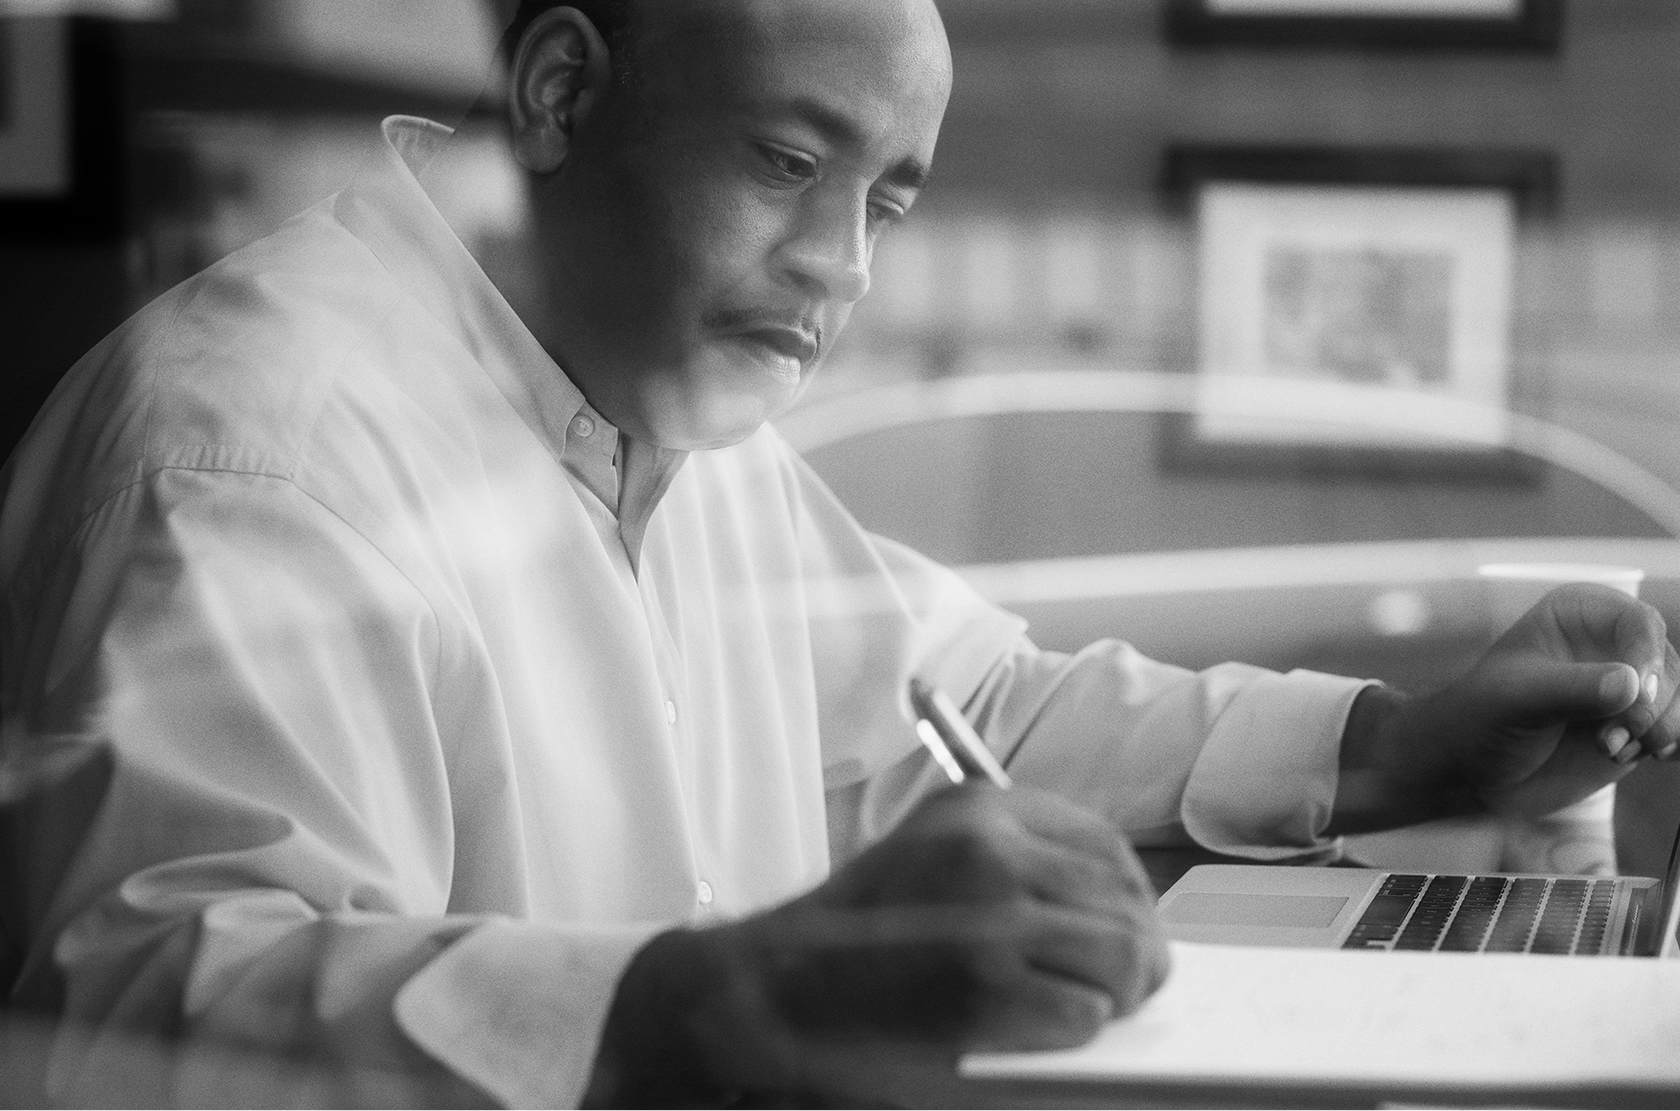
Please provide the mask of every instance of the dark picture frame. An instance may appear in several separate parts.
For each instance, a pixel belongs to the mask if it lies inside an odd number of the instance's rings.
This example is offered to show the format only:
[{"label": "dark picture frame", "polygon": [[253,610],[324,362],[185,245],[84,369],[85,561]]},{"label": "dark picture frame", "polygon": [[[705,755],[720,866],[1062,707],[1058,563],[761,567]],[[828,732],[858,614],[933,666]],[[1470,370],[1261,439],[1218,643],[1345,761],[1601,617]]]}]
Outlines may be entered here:
[{"label": "dark picture frame", "polygon": [[1174,44],[1193,47],[1234,45],[1267,47],[1380,48],[1432,48],[1550,52],[1559,48],[1564,0],[1347,0],[1164,0],[1167,37]]},{"label": "dark picture frame", "polygon": [[1537,408],[1537,389],[1523,376],[1534,360],[1532,337],[1522,333],[1540,229],[1555,209],[1557,172],[1553,155],[1543,151],[1415,148],[1239,147],[1180,145],[1167,150],[1162,179],[1166,209],[1194,231],[1196,300],[1186,343],[1173,361],[1192,378],[1184,410],[1163,416],[1161,451],[1167,468],[1235,473],[1309,473],[1505,480],[1533,478],[1537,465],[1515,448],[1513,415]]},{"label": "dark picture frame", "polygon": [[115,26],[93,18],[35,18],[0,20],[0,241],[29,243],[104,240],[120,236],[124,223],[124,108]]}]

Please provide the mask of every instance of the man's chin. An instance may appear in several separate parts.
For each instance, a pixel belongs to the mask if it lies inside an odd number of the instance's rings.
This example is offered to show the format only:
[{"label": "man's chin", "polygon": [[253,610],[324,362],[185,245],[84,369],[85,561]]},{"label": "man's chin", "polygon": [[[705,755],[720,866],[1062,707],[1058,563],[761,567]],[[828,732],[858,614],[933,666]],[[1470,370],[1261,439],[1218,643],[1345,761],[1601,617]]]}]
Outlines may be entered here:
[{"label": "man's chin", "polygon": [[666,449],[688,451],[710,450],[735,445],[750,437],[773,415],[762,406],[752,407],[736,406],[726,413],[697,413],[686,410],[668,414],[653,414],[645,423],[645,430],[625,429],[632,436]]},{"label": "man's chin", "polygon": [[809,378],[808,373],[795,383],[754,383],[755,388],[717,389],[673,391],[666,397],[649,397],[647,407],[647,438],[659,446],[675,450],[708,450],[732,446],[749,438],[766,423],[789,409],[802,393]]}]

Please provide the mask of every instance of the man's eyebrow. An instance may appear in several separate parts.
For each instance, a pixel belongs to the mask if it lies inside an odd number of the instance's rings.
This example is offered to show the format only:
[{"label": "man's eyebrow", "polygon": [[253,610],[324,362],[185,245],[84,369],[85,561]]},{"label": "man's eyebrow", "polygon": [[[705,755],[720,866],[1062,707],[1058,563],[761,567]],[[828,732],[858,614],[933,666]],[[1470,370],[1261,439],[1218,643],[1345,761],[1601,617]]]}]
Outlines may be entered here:
[{"label": "man's eyebrow", "polygon": [[931,168],[920,160],[912,157],[908,157],[896,164],[888,171],[887,179],[894,184],[903,188],[919,191],[925,188],[931,176]]},{"label": "man's eyebrow", "polygon": [[[863,132],[857,123],[844,113],[820,101],[806,97],[798,97],[791,103],[790,108],[793,114],[800,117],[833,140],[856,147],[864,142]],[[915,156],[906,156],[888,170],[885,176],[888,181],[902,188],[920,190],[926,186],[931,174],[931,167]]]}]

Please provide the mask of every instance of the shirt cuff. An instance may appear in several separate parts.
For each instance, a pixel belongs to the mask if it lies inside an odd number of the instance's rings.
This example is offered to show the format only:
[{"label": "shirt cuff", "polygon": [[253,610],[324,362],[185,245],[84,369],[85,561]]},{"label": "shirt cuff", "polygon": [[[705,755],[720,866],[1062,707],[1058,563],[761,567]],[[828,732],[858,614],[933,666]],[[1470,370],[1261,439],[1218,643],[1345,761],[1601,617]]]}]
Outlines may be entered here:
[{"label": "shirt cuff", "polygon": [[620,977],[633,955],[667,924],[593,928],[499,920],[482,925],[439,955],[405,985],[395,998],[394,1013],[405,1034],[432,1057],[507,1106],[575,1106],[581,1101],[593,1068],[601,1032]]},{"label": "shirt cuff", "polygon": [[1218,717],[1192,770],[1184,793],[1181,815],[1185,830],[1200,845],[1215,852],[1259,860],[1333,860],[1341,855],[1341,839],[1323,837],[1332,815],[1337,786],[1341,739],[1352,703],[1369,682],[1296,669],[1287,675],[1266,675],[1241,692]]}]

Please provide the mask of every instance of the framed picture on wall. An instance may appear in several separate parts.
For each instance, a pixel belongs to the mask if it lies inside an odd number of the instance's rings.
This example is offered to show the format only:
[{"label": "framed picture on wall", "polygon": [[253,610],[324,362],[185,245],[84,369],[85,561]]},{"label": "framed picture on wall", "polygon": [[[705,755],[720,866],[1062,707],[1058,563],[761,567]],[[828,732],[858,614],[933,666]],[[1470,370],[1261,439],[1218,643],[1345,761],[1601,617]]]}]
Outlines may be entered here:
[{"label": "framed picture on wall", "polygon": [[122,223],[121,101],[110,27],[91,20],[39,17],[0,20],[0,238],[15,240],[91,239],[116,235]]},{"label": "framed picture on wall", "polygon": [[1201,467],[1276,468],[1470,476],[1517,476],[1528,472],[1512,449],[1511,414],[1530,401],[1517,372],[1532,356],[1517,346],[1526,234],[1551,210],[1555,173],[1546,153],[1381,149],[1179,147],[1168,152],[1164,178],[1170,202],[1194,227],[1197,286],[1187,410],[1168,417],[1164,443],[1169,463]]},{"label": "framed picture on wall", "polygon": [[1164,0],[1168,38],[1179,45],[1198,46],[1236,44],[1257,46],[1504,49],[1546,51],[1556,49],[1560,36],[1563,0]]}]

